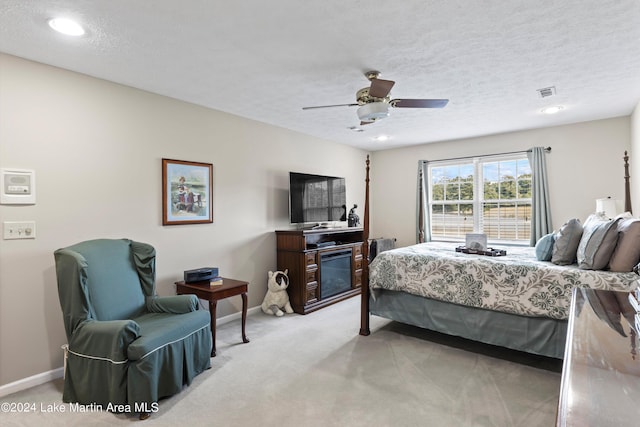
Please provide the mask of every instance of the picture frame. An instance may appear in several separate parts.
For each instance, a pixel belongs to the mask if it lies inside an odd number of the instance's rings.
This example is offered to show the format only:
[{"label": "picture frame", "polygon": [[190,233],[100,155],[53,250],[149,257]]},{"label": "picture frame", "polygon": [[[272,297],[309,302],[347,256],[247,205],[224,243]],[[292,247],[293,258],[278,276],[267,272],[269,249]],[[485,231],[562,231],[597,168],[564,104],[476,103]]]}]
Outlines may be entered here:
[{"label": "picture frame", "polygon": [[163,225],[200,224],[213,222],[213,165],[209,163],[186,161],[162,158],[162,195]]},{"label": "picture frame", "polygon": [[467,233],[465,237],[465,247],[472,250],[482,252],[487,250],[487,238],[486,234],[478,233]]}]

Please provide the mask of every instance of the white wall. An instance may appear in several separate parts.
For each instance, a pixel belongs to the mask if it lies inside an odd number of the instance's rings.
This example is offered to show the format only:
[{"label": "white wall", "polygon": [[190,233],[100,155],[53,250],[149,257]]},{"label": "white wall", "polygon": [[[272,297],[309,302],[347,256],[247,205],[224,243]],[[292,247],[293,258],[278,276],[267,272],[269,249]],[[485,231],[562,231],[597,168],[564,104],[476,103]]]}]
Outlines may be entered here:
[{"label": "white wall", "polygon": [[[0,167],[34,169],[37,177],[37,204],[32,206],[0,206],[0,221],[36,220],[38,237],[34,240],[0,240],[0,386],[63,366],[60,346],[66,342],[57,294],[53,250],[87,239],[125,237],[152,244],[157,250],[158,294],[170,295],[185,269],[218,265],[223,275],[249,281],[249,306],[259,306],[266,291],[267,270],[276,269],[275,229],[288,228],[288,170],[346,176],[349,203],[363,204],[365,156],[363,151],[112,83],[6,55],[0,54]],[[161,158],[206,162],[214,164],[214,224],[161,226]],[[234,313],[241,308],[240,297],[219,302],[218,317]]]},{"label": "white wall", "polygon": [[550,186],[553,226],[558,229],[567,219],[576,217],[584,220],[595,208],[595,199],[609,196],[624,201],[623,159],[624,151],[630,149],[630,117],[612,119],[489,136],[373,152],[371,166],[371,209],[374,213],[371,218],[372,237],[396,237],[398,247],[415,243],[416,214],[414,208],[406,210],[406,206],[415,207],[418,160],[431,160],[525,150],[535,146],[551,146],[553,151],[547,155],[547,164]]}]

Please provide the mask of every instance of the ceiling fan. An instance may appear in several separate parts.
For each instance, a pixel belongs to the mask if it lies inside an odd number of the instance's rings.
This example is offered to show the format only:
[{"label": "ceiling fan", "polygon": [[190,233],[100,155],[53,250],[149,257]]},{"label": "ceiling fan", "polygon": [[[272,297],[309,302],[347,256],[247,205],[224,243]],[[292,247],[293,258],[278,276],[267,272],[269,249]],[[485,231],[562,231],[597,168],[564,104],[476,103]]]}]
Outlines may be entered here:
[{"label": "ceiling fan", "polygon": [[398,108],[444,108],[447,104],[449,99],[391,99],[389,94],[395,83],[394,81],[379,79],[380,71],[369,71],[364,74],[371,83],[369,87],[362,88],[356,94],[356,103],[317,106],[303,107],[302,110],[337,107],[349,107],[358,106],[357,114],[361,125],[369,124],[389,116],[389,107]]}]

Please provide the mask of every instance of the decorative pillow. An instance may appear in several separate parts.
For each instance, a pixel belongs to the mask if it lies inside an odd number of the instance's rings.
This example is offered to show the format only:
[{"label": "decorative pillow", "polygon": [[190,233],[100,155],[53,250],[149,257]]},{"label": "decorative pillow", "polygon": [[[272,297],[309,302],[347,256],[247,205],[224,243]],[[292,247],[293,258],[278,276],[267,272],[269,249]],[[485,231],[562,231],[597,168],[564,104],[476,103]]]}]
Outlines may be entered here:
[{"label": "decorative pillow", "polygon": [[585,222],[583,229],[583,233],[577,251],[577,255],[578,267],[582,269],[595,270],[601,270],[607,266],[618,241],[618,232],[617,225],[619,219],[608,220],[596,215],[591,215]]},{"label": "decorative pillow", "polygon": [[583,229],[582,225],[579,220],[574,218],[570,220],[561,227],[559,231],[555,233],[555,239],[552,254],[551,262],[560,265],[568,265],[575,262],[577,249],[582,235]]},{"label": "decorative pillow", "polygon": [[541,261],[550,261],[552,258],[553,248],[555,240],[555,236],[553,232],[544,236],[539,239],[535,246],[535,250],[537,259]]},{"label": "decorative pillow", "polygon": [[628,218],[620,220],[617,225],[618,235],[618,242],[609,262],[609,270],[619,272],[628,272],[632,271],[633,267],[640,262],[640,219],[634,218]]}]

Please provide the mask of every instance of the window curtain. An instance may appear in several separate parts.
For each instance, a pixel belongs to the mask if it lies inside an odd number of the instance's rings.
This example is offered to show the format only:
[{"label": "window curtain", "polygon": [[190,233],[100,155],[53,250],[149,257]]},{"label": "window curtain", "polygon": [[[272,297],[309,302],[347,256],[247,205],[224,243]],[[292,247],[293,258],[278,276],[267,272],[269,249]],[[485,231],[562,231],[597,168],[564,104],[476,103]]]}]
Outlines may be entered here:
[{"label": "window curtain", "polygon": [[417,224],[416,243],[422,243],[431,241],[431,235],[429,219],[428,199],[429,183],[428,185],[427,161],[422,160],[418,162],[417,187]]},{"label": "window curtain", "polygon": [[545,154],[547,150],[543,147],[535,147],[527,151],[527,155],[532,171],[532,205],[531,234],[530,245],[534,246],[539,239],[552,231],[552,224],[549,198],[548,183]]}]

